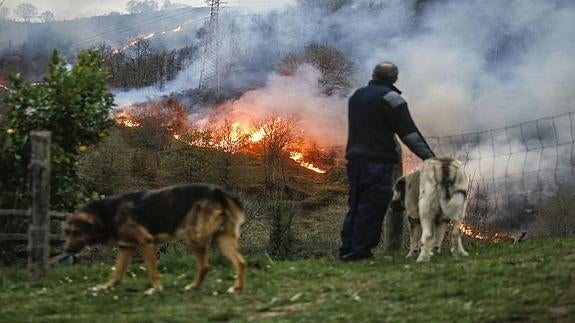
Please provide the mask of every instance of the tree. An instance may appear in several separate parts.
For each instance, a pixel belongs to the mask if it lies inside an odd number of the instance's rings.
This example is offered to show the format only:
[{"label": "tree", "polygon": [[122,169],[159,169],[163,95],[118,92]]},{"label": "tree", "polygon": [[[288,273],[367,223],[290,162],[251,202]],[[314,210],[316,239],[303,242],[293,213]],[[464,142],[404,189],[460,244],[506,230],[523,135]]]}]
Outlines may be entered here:
[{"label": "tree", "polygon": [[333,13],[337,11],[343,7],[352,3],[352,0],[296,0],[296,3],[305,10],[314,9],[318,9],[325,12],[329,13]]},{"label": "tree", "polygon": [[49,22],[51,22],[55,21],[55,14],[50,11],[45,11],[41,14],[40,15],[40,20],[44,23]]},{"label": "tree", "polygon": [[10,8],[3,6],[0,5],[0,20],[7,20],[9,15],[10,15]]},{"label": "tree", "polygon": [[37,9],[34,5],[27,3],[21,3],[17,5],[17,6],[14,10],[14,14],[19,17],[25,22],[29,22],[32,17],[36,16],[38,11]]},{"label": "tree", "polygon": [[187,5],[185,4],[174,2],[172,2],[168,0],[166,0],[163,5],[162,8],[162,10],[176,9],[179,9],[187,7]]},{"label": "tree", "polygon": [[163,85],[168,81],[174,79],[178,73],[185,65],[186,61],[195,55],[198,47],[189,46],[182,48],[169,51],[152,47],[149,40],[141,40],[124,50],[119,51],[106,44],[102,43],[95,47],[101,54],[104,60],[104,65],[110,70],[111,76],[109,85],[113,87],[130,88],[148,86],[155,84]]},{"label": "tree", "polygon": [[51,186],[52,198],[52,208],[70,210],[85,201],[85,195],[79,183],[77,171],[77,163],[80,156],[92,145],[98,142],[107,135],[107,131],[115,122],[108,116],[113,104],[113,97],[106,87],[108,73],[100,68],[101,58],[95,51],[84,51],[79,54],[75,65],[69,70],[66,61],[54,50],[49,69],[49,75],[39,84],[34,85],[28,84],[18,75],[11,76],[10,93],[4,101],[9,110],[6,122],[0,129],[0,169],[9,171],[0,171],[0,207],[22,207],[26,205],[27,177],[27,167],[29,163],[29,133],[33,130],[47,130],[52,132],[51,161],[52,169]]},{"label": "tree", "polygon": [[265,182],[266,191],[273,193],[284,188],[287,184],[286,173],[284,161],[288,158],[288,149],[299,141],[300,138],[297,136],[296,121],[293,119],[286,119],[278,117],[271,117],[256,123],[255,128],[262,132],[262,139],[257,143],[261,148],[262,159],[264,164]]},{"label": "tree", "polygon": [[150,12],[158,10],[158,4],[156,1],[150,0],[144,0],[140,1],[132,0],[126,3],[126,10],[131,14],[136,14]]},{"label": "tree", "polygon": [[286,55],[278,67],[278,73],[285,75],[290,75],[294,73],[301,64],[310,64],[319,70],[323,77],[318,82],[324,94],[329,95],[339,94],[346,95],[351,88],[352,84],[353,75],[356,69],[352,61],[347,58],[343,53],[336,49],[327,45],[314,42],[306,46],[302,53],[293,53]]}]

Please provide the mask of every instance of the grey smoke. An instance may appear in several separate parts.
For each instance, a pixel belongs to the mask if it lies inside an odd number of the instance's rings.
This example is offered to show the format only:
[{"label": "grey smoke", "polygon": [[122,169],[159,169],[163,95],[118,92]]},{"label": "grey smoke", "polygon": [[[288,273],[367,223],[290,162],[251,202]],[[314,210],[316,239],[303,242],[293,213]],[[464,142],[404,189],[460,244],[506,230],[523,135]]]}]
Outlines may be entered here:
[{"label": "grey smoke", "polygon": [[[333,13],[292,6],[280,11],[237,15],[229,9],[224,10],[220,19],[222,35],[221,57],[224,87],[236,90],[264,87],[267,77],[285,54],[298,51],[311,42],[321,42],[341,50],[356,62],[359,72],[354,77],[357,88],[368,82],[373,65],[383,60],[394,61],[400,68],[398,87],[403,90],[413,115],[425,134],[438,136],[497,127],[572,110],[575,104],[575,64],[571,61],[575,54],[575,3],[568,1],[545,1],[541,0],[519,1],[478,0],[460,1],[429,1],[416,12],[416,0],[359,1],[355,0]],[[345,106],[346,98],[340,98],[339,106]],[[181,89],[183,84],[175,83],[173,89]]]}]

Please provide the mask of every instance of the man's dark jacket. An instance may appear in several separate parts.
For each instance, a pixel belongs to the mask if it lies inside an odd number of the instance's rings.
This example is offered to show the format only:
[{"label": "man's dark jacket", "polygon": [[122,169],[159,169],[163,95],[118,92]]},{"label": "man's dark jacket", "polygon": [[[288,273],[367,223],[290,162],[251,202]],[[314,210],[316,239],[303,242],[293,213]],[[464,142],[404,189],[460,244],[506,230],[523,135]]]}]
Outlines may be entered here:
[{"label": "man's dark jacket", "polygon": [[398,158],[394,138],[394,134],[398,135],[402,142],[414,153],[422,159],[434,157],[433,152],[423,138],[411,117],[406,101],[401,97],[401,93],[393,84],[379,80],[371,80],[368,85],[357,90],[349,99],[348,112],[349,131],[346,152],[346,159],[351,160],[383,162],[397,162]]}]

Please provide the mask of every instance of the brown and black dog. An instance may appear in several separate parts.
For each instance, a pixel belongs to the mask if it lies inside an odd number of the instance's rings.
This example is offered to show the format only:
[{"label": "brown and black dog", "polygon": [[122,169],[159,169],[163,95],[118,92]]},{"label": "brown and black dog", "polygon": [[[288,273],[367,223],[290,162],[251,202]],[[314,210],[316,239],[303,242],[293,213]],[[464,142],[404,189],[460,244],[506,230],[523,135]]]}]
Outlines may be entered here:
[{"label": "brown and black dog", "polygon": [[65,224],[66,241],[65,253],[77,253],[87,245],[100,244],[117,244],[118,250],[115,271],[109,281],[93,289],[97,291],[109,289],[121,282],[136,248],[140,249],[153,287],[145,292],[149,294],[163,290],[156,267],[156,257],[155,244],[174,238],[182,234],[186,236],[197,261],[197,271],[194,281],[185,289],[198,289],[206,276],[208,269],[206,250],[210,240],[215,239],[222,254],[230,260],[237,272],[234,284],[229,291],[240,291],[244,288],[246,263],[238,250],[239,229],[245,218],[242,204],[239,200],[218,187],[206,184],[189,184],[160,189],[127,193],[89,203],[71,216]]}]

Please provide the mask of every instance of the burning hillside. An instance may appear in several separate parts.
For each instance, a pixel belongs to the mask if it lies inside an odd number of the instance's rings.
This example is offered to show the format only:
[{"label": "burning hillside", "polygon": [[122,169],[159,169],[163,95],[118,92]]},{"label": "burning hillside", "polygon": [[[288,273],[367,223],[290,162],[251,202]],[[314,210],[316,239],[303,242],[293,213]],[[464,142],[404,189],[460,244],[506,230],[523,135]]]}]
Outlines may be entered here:
[{"label": "burning hillside", "polygon": [[232,121],[229,114],[223,117],[219,116],[212,116],[207,119],[196,122],[189,121],[182,105],[173,99],[165,102],[156,101],[143,105],[126,107],[117,112],[113,116],[117,124],[129,128],[141,127],[150,122],[163,128],[175,139],[192,146],[217,149],[233,154],[237,153],[265,155],[286,156],[302,167],[317,173],[322,174],[326,172],[325,168],[314,163],[310,158],[310,151],[309,147],[313,147],[312,139],[303,137],[303,132],[298,129],[296,120],[279,117],[263,119],[236,119]]}]

